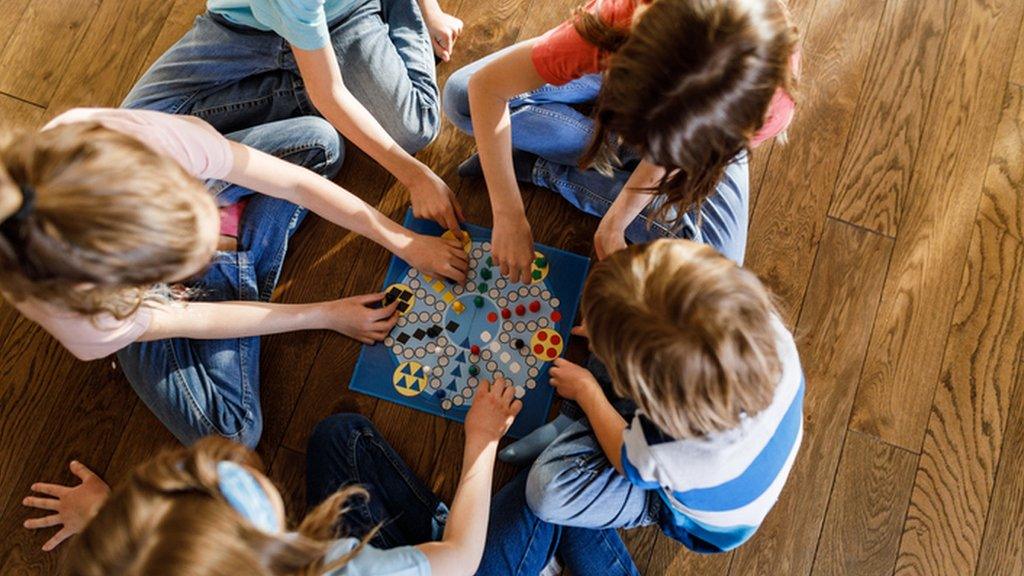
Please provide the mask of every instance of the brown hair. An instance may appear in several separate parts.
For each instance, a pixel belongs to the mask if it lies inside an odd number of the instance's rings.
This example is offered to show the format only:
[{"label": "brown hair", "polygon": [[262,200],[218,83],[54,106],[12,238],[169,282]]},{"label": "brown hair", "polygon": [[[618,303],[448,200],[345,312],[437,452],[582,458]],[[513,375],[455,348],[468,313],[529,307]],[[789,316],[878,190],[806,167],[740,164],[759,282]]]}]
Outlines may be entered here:
[{"label": "brown hair", "polygon": [[770,296],[755,274],[736,265],[710,247],[689,241],[665,239],[619,251],[595,266],[585,286],[582,306],[593,352],[607,367],[617,394],[631,399],[660,430],[678,439],[732,429],[739,425],[742,414],[755,415],[771,403],[782,369],[777,350],[776,312]]},{"label": "brown hair", "polygon": [[341,568],[360,551],[372,534],[346,555],[332,562],[326,562],[325,558],[337,535],[335,527],[347,501],[354,496],[366,497],[365,491],[356,487],[347,488],[331,496],[306,516],[299,525],[296,534],[268,533],[250,524],[225,500],[218,487],[217,463],[231,461],[259,470],[263,469],[257,456],[240,445],[219,437],[209,437],[190,447],[166,451],[136,469],[130,478],[115,490],[97,515],[73,544],[69,552],[67,573],[74,576],[157,576],[185,574],[192,576],[231,576],[241,574],[267,576],[313,576]]},{"label": "brown hair", "polygon": [[576,11],[575,29],[589,42],[600,48],[606,55],[606,68],[595,110],[595,134],[579,165],[608,167],[615,143],[626,144],[666,171],[658,186],[648,191],[665,197],[655,216],[664,221],[672,210],[676,211],[675,225],[690,208],[698,205],[714,191],[729,163],[744,149],[763,124],[775,91],[781,87],[793,95],[795,82],[790,63],[797,41],[796,29],[790,25],[786,7],[780,0],[656,0],[637,8],[630,29],[618,28],[602,20],[599,5],[597,13],[581,8]]},{"label": "brown hair", "polygon": [[[158,154],[137,140],[92,122],[66,124],[40,132],[20,135],[0,147],[0,222],[4,222],[4,233],[0,235],[0,289],[17,301],[31,296],[86,315],[108,312],[118,319],[128,317],[146,300],[159,297],[154,285],[175,280],[187,269],[211,258],[211,248],[196,240],[201,237],[201,210],[215,210],[215,204],[204,186],[174,161]],[[21,217],[13,218],[27,192],[34,200],[34,207]]]}]

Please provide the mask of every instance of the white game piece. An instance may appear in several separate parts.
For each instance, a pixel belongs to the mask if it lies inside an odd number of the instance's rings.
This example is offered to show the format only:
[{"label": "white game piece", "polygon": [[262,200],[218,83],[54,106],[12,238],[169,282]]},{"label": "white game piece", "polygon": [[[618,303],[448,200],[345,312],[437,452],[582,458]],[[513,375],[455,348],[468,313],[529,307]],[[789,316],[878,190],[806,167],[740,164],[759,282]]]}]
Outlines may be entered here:
[{"label": "white game piece", "polygon": [[491,352],[496,353],[500,350],[500,345],[498,341],[496,341],[492,340],[488,347]]},{"label": "white game piece", "polygon": [[483,331],[480,335],[482,342],[486,343],[490,341],[491,341],[492,337],[491,333],[487,331]]},{"label": "white game piece", "polygon": [[514,394],[517,399],[520,399],[524,397],[526,392],[525,388],[516,385]]},{"label": "white game piece", "polygon": [[507,352],[502,352],[499,356],[500,361],[503,363],[508,364],[511,360],[511,355]]},{"label": "white game piece", "polygon": [[521,369],[521,366],[517,363],[514,362],[508,365],[508,367],[509,371],[514,375],[519,373]]}]

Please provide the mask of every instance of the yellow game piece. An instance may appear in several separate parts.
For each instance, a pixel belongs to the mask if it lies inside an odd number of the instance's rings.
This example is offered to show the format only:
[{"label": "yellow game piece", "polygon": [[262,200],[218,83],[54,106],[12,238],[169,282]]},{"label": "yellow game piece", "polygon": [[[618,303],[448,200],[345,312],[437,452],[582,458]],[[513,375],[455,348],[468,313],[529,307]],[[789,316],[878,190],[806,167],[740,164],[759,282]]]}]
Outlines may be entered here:
[{"label": "yellow game piece", "polygon": [[452,304],[453,309],[456,313],[461,314],[465,309],[464,305],[459,301],[457,301]]}]

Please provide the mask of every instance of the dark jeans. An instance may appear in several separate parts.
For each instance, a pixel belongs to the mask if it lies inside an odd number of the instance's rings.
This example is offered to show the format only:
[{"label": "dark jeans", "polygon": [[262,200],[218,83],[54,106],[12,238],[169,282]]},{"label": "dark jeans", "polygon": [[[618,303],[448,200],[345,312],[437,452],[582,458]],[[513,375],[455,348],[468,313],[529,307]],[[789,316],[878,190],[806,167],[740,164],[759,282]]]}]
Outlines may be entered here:
[{"label": "dark jeans", "polygon": [[[448,508],[408,468],[399,456],[365,417],[352,414],[340,414],[328,418],[318,425],[309,443],[307,454],[307,493],[310,506],[315,506],[339,489],[353,484],[362,485],[369,493],[369,499],[356,501],[340,521],[343,534],[360,537],[379,524],[381,528],[371,542],[375,547],[385,548],[422,543],[441,538]],[[557,554],[563,564],[575,574],[635,575],[639,574],[619,536],[614,530],[591,530],[554,525],[539,520],[527,507],[525,499],[525,471],[502,489],[493,499],[485,553],[478,575],[536,575]]]}]

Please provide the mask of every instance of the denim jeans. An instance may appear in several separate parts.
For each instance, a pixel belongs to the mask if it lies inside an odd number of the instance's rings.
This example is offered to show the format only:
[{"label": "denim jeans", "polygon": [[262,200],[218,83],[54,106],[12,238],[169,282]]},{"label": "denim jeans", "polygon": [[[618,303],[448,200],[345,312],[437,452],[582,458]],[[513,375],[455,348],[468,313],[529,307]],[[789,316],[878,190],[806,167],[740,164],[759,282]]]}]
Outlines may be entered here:
[{"label": "denim jeans", "polygon": [[[595,103],[601,86],[601,74],[591,74],[561,86],[547,85],[509,100],[512,144],[514,149],[529,152],[538,156],[530,178],[530,183],[555,191],[580,210],[598,217],[603,217],[621,191],[640,159],[635,152],[628,149],[620,151],[621,166],[614,169],[610,177],[592,169],[582,170],[576,165],[593,137],[594,121],[573,106]],[[703,203],[699,215],[695,209],[683,216],[678,227],[672,228],[652,217],[659,204],[657,199],[627,227],[626,238],[632,243],[643,243],[659,238],[684,238],[708,244],[741,265],[745,251],[748,223],[749,188],[747,155],[743,152],[729,164],[716,192]],[[510,47],[475,62],[453,73],[444,87],[444,109],[447,116],[460,130],[472,135],[472,124],[469,106],[468,83],[472,75],[489,62],[515,47]],[[669,220],[675,219],[675,214],[669,213]]]},{"label": "denim jeans", "polygon": [[[118,352],[118,358],[129,381],[144,402],[181,442],[189,444],[207,435],[218,434],[251,447],[257,444],[262,428],[259,394],[259,366],[260,338],[250,337],[224,340],[201,340],[180,338],[135,343]],[[246,196],[252,196],[240,222],[237,252],[219,252],[199,279],[188,283],[198,301],[269,301],[278,280],[290,237],[305,216],[305,209],[280,199],[261,195],[242,187],[221,181],[210,181],[209,186],[220,204],[231,204]],[[341,141],[332,126],[319,117],[302,117],[274,122],[228,134],[228,138],[330,177],[336,174],[342,163]]]},{"label": "denim jeans", "polygon": [[639,572],[617,532],[611,529],[595,530],[558,525],[543,521],[531,511],[526,502],[527,473],[524,471],[502,489],[493,499],[485,553],[477,576],[537,576],[554,556],[573,575],[601,574],[611,576],[639,576]]},{"label": "denim jeans", "polygon": [[[356,500],[340,521],[342,533],[360,538],[375,526],[382,526],[370,543],[379,548],[418,544],[441,539],[449,509],[408,468],[399,456],[366,418],[353,414],[338,414],[324,420],[315,428],[307,450],[307,500],[312,508],[342,487],[359,484],[369,492],[369,499]],[[631,575],[638,573],[616,531],[591,531],[551,525],[540,520],[530,512],[525,503],[526,474],[521,474],[493,497],[485,552],[478,575],[536,575],[555,554],[577,575],[603,573]]]},{"label": "denim jeans", "polygon": [[[154,63],[127,96],[122,106],[193,115],[205,119],[223,134],[286,118],[319,114],[310,101],[289,45],[279,35],[233,24],[218,15],[208,13],[199,16],[188,33]],[[332,43],[346,86],[401,147],[410,152],[419,151],[435,137],[439,124],[439,99],[432,48],[426,27],[415,0],[362,0],[351,11],[330,24]]]}]

